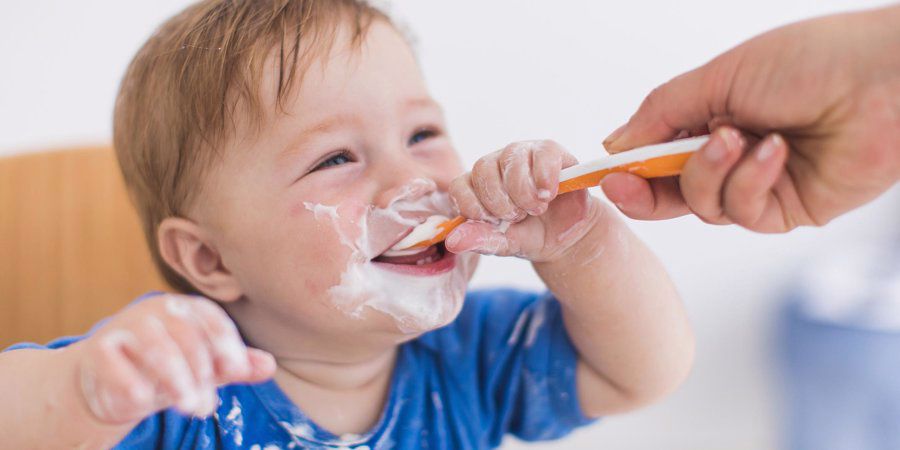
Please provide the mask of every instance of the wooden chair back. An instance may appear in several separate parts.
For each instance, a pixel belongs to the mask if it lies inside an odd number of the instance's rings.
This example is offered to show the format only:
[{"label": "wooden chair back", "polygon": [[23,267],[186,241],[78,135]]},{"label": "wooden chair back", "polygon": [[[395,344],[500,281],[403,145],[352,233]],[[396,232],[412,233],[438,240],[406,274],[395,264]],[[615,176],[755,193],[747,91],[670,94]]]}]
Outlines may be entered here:
[{"label": "wooden chair back", "polygon": [[80,148],[49,152],[17,155],[0,158],[0,349],[15,342],[30,341],[43,343],[59,336],[83,333],[100,319],[113,313],[147,290],[165,289],[165,284],[152,263],[135,211],[129,200],[111,148]]}]

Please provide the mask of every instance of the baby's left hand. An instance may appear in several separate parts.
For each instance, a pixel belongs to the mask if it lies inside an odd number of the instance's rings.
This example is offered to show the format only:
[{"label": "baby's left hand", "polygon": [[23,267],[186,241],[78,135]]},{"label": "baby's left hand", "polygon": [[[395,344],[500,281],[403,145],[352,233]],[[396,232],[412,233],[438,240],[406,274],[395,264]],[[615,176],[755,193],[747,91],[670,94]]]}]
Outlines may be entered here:
[{"label": "baby's left hand", "polygon": [[549,262],[559,259],[597,223],[603,209],[598,199],[591,197],[585,189],[557,196],[560,170],[576,164],[577,160],[554,141],[530,141],[510,144],[503,149],[482,157],[475,165],[472,171],[455,178],[448,189],[461,214],[469,220],[455,229],[447,238],[445,244],[447,249],[455,253],[470,251],[501,256],[518,256],[534,262]]}]

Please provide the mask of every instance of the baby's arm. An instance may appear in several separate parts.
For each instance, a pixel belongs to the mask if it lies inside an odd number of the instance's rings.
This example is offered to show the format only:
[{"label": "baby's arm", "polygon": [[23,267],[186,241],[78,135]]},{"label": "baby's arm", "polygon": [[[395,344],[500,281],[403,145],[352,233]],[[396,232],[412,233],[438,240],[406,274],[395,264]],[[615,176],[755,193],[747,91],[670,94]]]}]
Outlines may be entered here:
[{"label": "baby's arm", "polygon": [[[693,337],[676,291],[659,261],[601,201],[581,190],[556,197],[560,169],[575,164],[575,159],[553,142],[515,143],[478,161],[472,172],[455,180],[451,186],[451,194],[464,217],[482,222],[467,222],[456,229],[447,239],[447,248],[453,252],[472,251],[486,254],[519,256],[531,260],[537,272],[561,304],[567,331],[579,354],[577,377],[580,404],[587,415],[598,416],[630,410],[658,399],[678,386],[688,373],[693,359]],[[513,223],[506,232],[493,224],[499,218]]]},{"label": "baby's arm", "polygon": [[205,298],[164,295],[145,300],[121,312],[89,338],[58,350],[15,350],[0,354],[0,398],[4,398],[4,407],[0,409],[0,441],[10,448],[109,448],[117,444],[143,419],[156,412],[174,406],[185,414],[210,415],[217,405],[216,386],[229,383],[262,381],[273,375],[275,364],[270,354],[244,346],[234,325],[221,308]]}]

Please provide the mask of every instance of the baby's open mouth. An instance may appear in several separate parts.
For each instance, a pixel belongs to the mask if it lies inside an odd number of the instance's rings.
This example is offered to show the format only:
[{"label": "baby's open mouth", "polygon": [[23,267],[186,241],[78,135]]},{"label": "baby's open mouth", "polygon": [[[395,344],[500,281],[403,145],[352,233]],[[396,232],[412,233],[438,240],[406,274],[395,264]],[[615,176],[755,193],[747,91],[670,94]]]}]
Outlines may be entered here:
[{"label": "baby's open mouth", "polygon": [[444,258],[447,252],[442,242],[422,249],[400,250],[388,250],[372,260],[375,262],[380,262],[392,264],[409,265],[417,265],[419,266],[436,262]]},{"label": "baby's open mouth", "polygon": [[447,251],[443,243],[439,243],[422,249],[406,250],[388,250],[371,261],[384,269],[408,275],[421,276],[429,276],[441,274],[451,270],[455,267],[455,255]]}]

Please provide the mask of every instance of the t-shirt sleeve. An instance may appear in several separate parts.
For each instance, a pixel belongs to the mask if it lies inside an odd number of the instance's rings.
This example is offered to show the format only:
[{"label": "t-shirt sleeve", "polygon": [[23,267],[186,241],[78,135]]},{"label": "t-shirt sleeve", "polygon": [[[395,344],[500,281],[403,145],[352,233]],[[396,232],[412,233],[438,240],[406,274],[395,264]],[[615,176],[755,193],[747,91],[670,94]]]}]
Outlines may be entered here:
[{"label": "t-shirt sleeve", "polygon": [[24,349],[47,350],[61,349],[81,340],[87,337],[87,335],[80,336],[67,336],[58,338],[44,345],[31,342],[27,342],[17,343],[10,346],[3,350],[3,352]]},{"label": "t-shirt sleeve", "polygon": [[[576,375],[577,353],[565,329],[558,301],[551,295],[504,289],[474,292],[469,294],[464,308],[456,322],[443,334],[441,345],[447,356],[455,359],[454,371],[471,370],[477,375],[479,409],[482,415],[482,423],[489,424],[489,441],[497,446],[507,432],[525,440],[531,441],[555,439],[567,434],[576,428],[592,422],[581,410],[576,389]],[[461,362],[471,360],[472,364]]]}]

